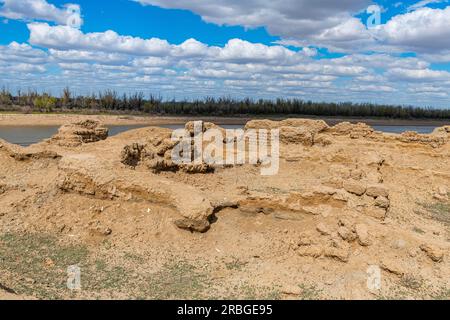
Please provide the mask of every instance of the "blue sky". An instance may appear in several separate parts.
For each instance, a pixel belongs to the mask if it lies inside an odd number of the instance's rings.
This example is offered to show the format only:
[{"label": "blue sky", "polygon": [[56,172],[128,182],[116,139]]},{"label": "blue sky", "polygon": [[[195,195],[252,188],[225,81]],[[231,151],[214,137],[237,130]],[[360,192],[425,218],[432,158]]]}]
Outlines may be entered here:
[{"label": "blue sky", "polygon": [[[323,0],[319,4],[312,0],[284,0],[272,1],[254,0],[243,2],[232,0],[201,1],[125,0],[100,1],[82,0],[0,0],[0,84],[13,90],[31,88],[56,94],[66,85],[83,94],[111,88],[120,92],[142,91],[147,94],[156,93],[168,98],[196,98],[225,95],[237,97],[272,98],[283,97],[330,101],[345,101],[410,104],[448,108],[450,83],[450,3],[444,0],[416,1]],[[367,8],[376,9],[380,10],[381,24],[369,29]],[[70,22],[74,13],[77,17],[76,23]],[[72,12],[68,14],[68,4],[75,4],[71,7]]]},{"label": "blue sky", "polygon": [[[263,27],[249,29],[239,26],[222,26],[202,21],[201,17],[187,10],[173,9],[164,9],[152,6],[143,6],[136,2],[128,0],[96,1],[88,0],[75,1],[81,6],[84,23],[81,29],[86,32],[100,32],[108,30],[114,30],[120,34],[146,38],[156,37],[168,40],[170,43],[179,44],[190,38],[194,38],[206,44],[224,46],[229,39],[238,38],[253,42],[269,44],[280,38],[269,34]],[[26,42],[30,35],[25,23],[12,20],[10,24],[0,24],[0,44],[8,44],[12,41]],[[68,1],[47,1],[61,7]]]}]

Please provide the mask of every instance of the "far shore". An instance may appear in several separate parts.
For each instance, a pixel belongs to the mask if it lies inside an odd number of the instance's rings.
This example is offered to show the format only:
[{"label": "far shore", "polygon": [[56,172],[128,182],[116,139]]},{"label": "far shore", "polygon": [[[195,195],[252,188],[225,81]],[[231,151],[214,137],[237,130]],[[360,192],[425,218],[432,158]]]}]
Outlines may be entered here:
[{"label": "far shore", "polygon": [[190,121],[197,120],[201,120],[215,123],[219,125],[243,125],[251,120],[258,119],[262,119],[281,120],[289,118],[296,118],[319,119],[326,121],[330,125],[334,125],[341,122],[363,122],[372,126],[438,126],[450,125],[450,120],[440,120],[418,119],[406,120],[408,119],[389,119],[381,118],[377,119],[369,118],[320,117],[315,116],[289,115],[282,115],[276,116],[272,115],[264,116],[260,115],[256,116],[229,117],[207,116],[200,116],[196,117],[192,116],[183,117],[179,116],[160,116],[150,115],[146,116],[126,115],[91,115],[69,114],[12,114],[0,113],[0,126],[60,126],[69,123],[91,119],[99,121],[108,126],[134,125],[139,126],[153,126],[175,124],[183,124]]}]

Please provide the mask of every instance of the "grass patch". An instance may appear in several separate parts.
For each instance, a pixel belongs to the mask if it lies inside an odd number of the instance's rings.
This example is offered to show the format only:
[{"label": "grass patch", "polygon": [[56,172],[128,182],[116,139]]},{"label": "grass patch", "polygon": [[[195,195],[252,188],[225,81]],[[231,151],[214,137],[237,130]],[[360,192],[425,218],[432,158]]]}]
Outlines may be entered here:
[{"label": "grass patch", "polygon": [[[34,297],[40,299],[68,299],[72,298],[83,299],[103,298],[112,299],[156,299],[160,300],[173,299],[209,299],[213,298],[224,299],[258,299],[265,300],[280,299],[280,292],[277,287],[254,285],[244,281],[233,287],[226,282],[213,281],[210,271],[199,267],[194,263],[184,260],[168,260],[157,272],[150,272],[155,262],[151,257],[130,253],[122,255],[123,259],[108,253],[104,255],[96,255],[88,250],[86,246],[79,244],[70,244],[63,242],[52,236],[44,234],[30,234],[9,233],[0,236],[0,273],[5,272],[8,276],[8,287],[19,295]],[[74,292],[67,288],[67,267],[77,265],[81,270],[81,284],[82,290]],[[319,292],[315,287],[304,287],[303,299],[315,299]],[[227,265],[228,270],[240,271],[246,264],[239,260],[235,259]]]},{"label": "grass patch", "polygon": [[302,291],[301,296],[300,295],[301,300],[319,300],[321,296],[322,292],[320,289],[319,289],[314,285],[309,285],[302,284],[300,287]]},{"label": "grass patch", "polygon": [[165,300],[166,299],[173,299],[177,300],[182,299],[200,299],[205,297],[204,291],[211,285],[210,279],[208,277],[204,272],[200,272],[195,266],[185,261],[171,261],[173,262],[166,263],[161,270],[148,276],[145,284],[143,283],[145,290],[145,296],[151,299]]},{"label": "grass patch", "polygon": [[447,226],[450,227],[450,202],[435,202],[437,203],[420,204],[428,213],[430,217],[432,219],[442,223]]},{"label": "grass patch", "polygon": [[241,270],[249,263],[241,261],[240,260],[236,258],[231,261],[232,262],[227,262],[225,263],[225,267],[228,269],[226,270],[239,271]]},{"label": "grass patch", "polygon": [[450,288],[441,288],[439,291],[432,295],[432,299],[437,300],[443,300],[447,301],[450,300]]},{"label": "grass patch", "polygon": [[402,286],[413,290],[419,290],[423,285],[423,279],[413,275],[406,275],[401,278],[400,283]]},{"label": "grass patch", "polygon": [[414,226],[413,231],[419,234],[425,234],[425,231],[419,228],[420,227],[415,227]]},{"label": "grass patch", "polygon": [[67,290],[67,268],[72,265],[79,265],[81,268],[87,261],[88,255],[88,251],[85,246],[61,244],[57,239],[47,235],[27,234],[22,235],[16,234],[5,234],[0,237],[0,262],[1,268],[6,270],[12,274],[16,275],[15,279],[21,279],[19,282],[15,283],[13,289],[17,294],[32,295],[41,299],[59,299],[63,297],[63,292]]}]

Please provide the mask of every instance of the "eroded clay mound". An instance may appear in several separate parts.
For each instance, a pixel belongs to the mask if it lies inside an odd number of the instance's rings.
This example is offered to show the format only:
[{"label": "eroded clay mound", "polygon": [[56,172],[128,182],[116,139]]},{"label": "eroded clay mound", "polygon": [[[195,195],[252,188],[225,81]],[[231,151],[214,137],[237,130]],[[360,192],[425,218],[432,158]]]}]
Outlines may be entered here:
[{"label": "eroded clay mound", "polygon": [[107,128],[100,124],[100,122],[91,120],[87,120],[81,122],[70,124],[65,125],[61,127],[56,135],[51,138],[48,142],[52,144],[56,144],[60,146],[67,147],[77,147],[83,144],[96,142],[107,139],[109,132]]}]

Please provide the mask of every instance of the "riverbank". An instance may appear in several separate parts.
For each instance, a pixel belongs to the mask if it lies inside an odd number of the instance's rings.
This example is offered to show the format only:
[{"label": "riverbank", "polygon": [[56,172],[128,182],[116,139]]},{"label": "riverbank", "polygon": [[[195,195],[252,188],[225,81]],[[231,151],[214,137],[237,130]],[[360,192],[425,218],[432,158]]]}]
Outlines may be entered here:
[{"label": "riverbank", "polygon": [[445,121],[439,120],[415,119],[411,120],[378,118],[380,119],[361,118],[329,117],[302,116],[296,115],[268,116],[221,117],[210,117],[200,116],[196,117],[162,116],[109,115],[91,115],[69,114],[14,114],[0,114],[0,126],[59,126],[65,124],[91,119],[99,121],[106,125],[112,126],[129,125],[143,125],[154,126],[172,124],[183,124],[189,121],[196,120],[201,120],[216,123],[220,125],[243,125],[253,119],[262,119],[281,120],[289,118],[296,118],[319,119],[326,121],[330,125],[334,125],[338,123],[347,121],[352,123],[363,122],[369,125],[374,126],[442,126],[450,124],[450,120]]}]

